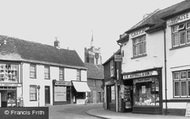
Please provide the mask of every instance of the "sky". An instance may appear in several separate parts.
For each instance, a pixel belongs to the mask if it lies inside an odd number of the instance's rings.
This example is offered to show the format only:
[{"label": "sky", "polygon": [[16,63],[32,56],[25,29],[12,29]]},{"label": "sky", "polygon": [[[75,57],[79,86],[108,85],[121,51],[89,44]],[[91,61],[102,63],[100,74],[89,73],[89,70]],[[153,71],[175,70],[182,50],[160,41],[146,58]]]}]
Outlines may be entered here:
[{"label": "sky", "polygon": [[76,51],[84,62],[84,47],[89,48],[91,39],[93,34],[94,43],[95,47],[100,47],[101,49],[102,61],[103,63],[113,55],[119,48],[116,41],[119,40],[119,36],[129,29],[141,20],[142,20],[144,15],[152,12],[158,9],[162,9],[171,6],[184,0],[0,0],[1,5],[0,10],[0,35],[4,35],[30,41],[36,42],[53,46],[56,36],[60,43],[60,47],[66,49],[76,50]]}]

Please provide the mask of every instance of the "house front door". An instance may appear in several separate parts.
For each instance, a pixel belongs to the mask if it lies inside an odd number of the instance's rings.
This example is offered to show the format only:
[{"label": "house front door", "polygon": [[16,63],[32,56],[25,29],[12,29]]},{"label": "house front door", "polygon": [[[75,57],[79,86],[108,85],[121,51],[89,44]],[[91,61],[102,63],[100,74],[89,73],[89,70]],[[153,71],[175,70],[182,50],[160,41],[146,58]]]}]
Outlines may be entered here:
[{"label": "house front door", "polygon": [[50,104],[50,86],[45,86],[45,104]]}]

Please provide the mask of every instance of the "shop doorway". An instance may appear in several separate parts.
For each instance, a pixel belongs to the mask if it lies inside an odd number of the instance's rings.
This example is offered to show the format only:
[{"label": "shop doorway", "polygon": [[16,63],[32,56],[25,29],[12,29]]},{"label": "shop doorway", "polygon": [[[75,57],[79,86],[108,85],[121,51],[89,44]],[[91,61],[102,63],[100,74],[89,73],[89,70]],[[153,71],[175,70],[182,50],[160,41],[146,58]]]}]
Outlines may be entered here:
[{"label": "shop doorway", "polygon": [[45,104],[50,104],[50,86],[45,86]]},{"label": "shop doorway", "polygon": [[122,91],[123,89],[123,99],[121,103],[122,103],[123,107],[122,107],[124,112],[132,112],[133,102],[133,81],[131,80],[127,80],[129,81],[124,81],[124,85]]},{"label": "shop doorway", "polygon": [[101,101],[101,92],[98,92],[98,103],[102,102]]}]

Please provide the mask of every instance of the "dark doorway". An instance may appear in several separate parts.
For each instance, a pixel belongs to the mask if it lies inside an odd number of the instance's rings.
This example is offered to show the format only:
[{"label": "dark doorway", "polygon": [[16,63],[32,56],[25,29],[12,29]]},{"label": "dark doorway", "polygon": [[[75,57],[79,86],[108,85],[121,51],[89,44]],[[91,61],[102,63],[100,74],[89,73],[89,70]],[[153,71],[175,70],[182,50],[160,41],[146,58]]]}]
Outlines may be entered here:
[{"label": "dark doorway", "polygon": [[45,86],[45,104],[50,104],[50,86]]}]

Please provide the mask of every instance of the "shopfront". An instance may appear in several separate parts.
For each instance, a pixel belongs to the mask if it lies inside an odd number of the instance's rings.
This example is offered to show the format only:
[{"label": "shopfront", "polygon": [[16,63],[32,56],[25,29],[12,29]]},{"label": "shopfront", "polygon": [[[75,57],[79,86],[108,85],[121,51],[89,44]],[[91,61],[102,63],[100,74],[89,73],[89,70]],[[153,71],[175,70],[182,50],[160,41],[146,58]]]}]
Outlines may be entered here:
[{"label": "shopfront", "polygon": [[161,114],[162,112],[162,81],[161,68],[155,68],[157,69],[153,69],[135,72],[129,73],[124,73],[123,76],[124,91],[123,95],[123,101],[125,105],[124,110],[130,110],[130,108],[133,113],[144,113]]},{"label": "shopfront", "polygon": [[19,106],[21,105],[17,103],[21,101],[16,97],[19,97],[20,93],[18,96],[17,92],[19,88],[19,92],[21,89],[21,84],[20,84],[18,79],[19,73],[19,65],[15,63],[3,62],[1,62],[0,65],[0,107],[14,107]]},{"label": "shopfront", "polygon": [[72,91],[73,98],[73,102],[77,104],[85,104],[88,99],[87,94],[87,93],[91,92],[91,91],[86,81],[72,81],[73,86]]},{"label": "shopfront", "polygon": [[53,93],[54,91],[53,96],[54,94],[53,98],[54,97],[53,101],[54,105],[67,104],[71,103],[71,94],[72,96],[71,91],[71,82],[63,81],[59,81],[53,80]]},{"label": "shopfront", "polygon": [[107,109],[109,110],[116,111],[116,95],[115,84],[114,79],[111,78],[110,80],[105,82],[106,90],[106,98],[107,96],[106,101],[107,102],[106,105]]}]

